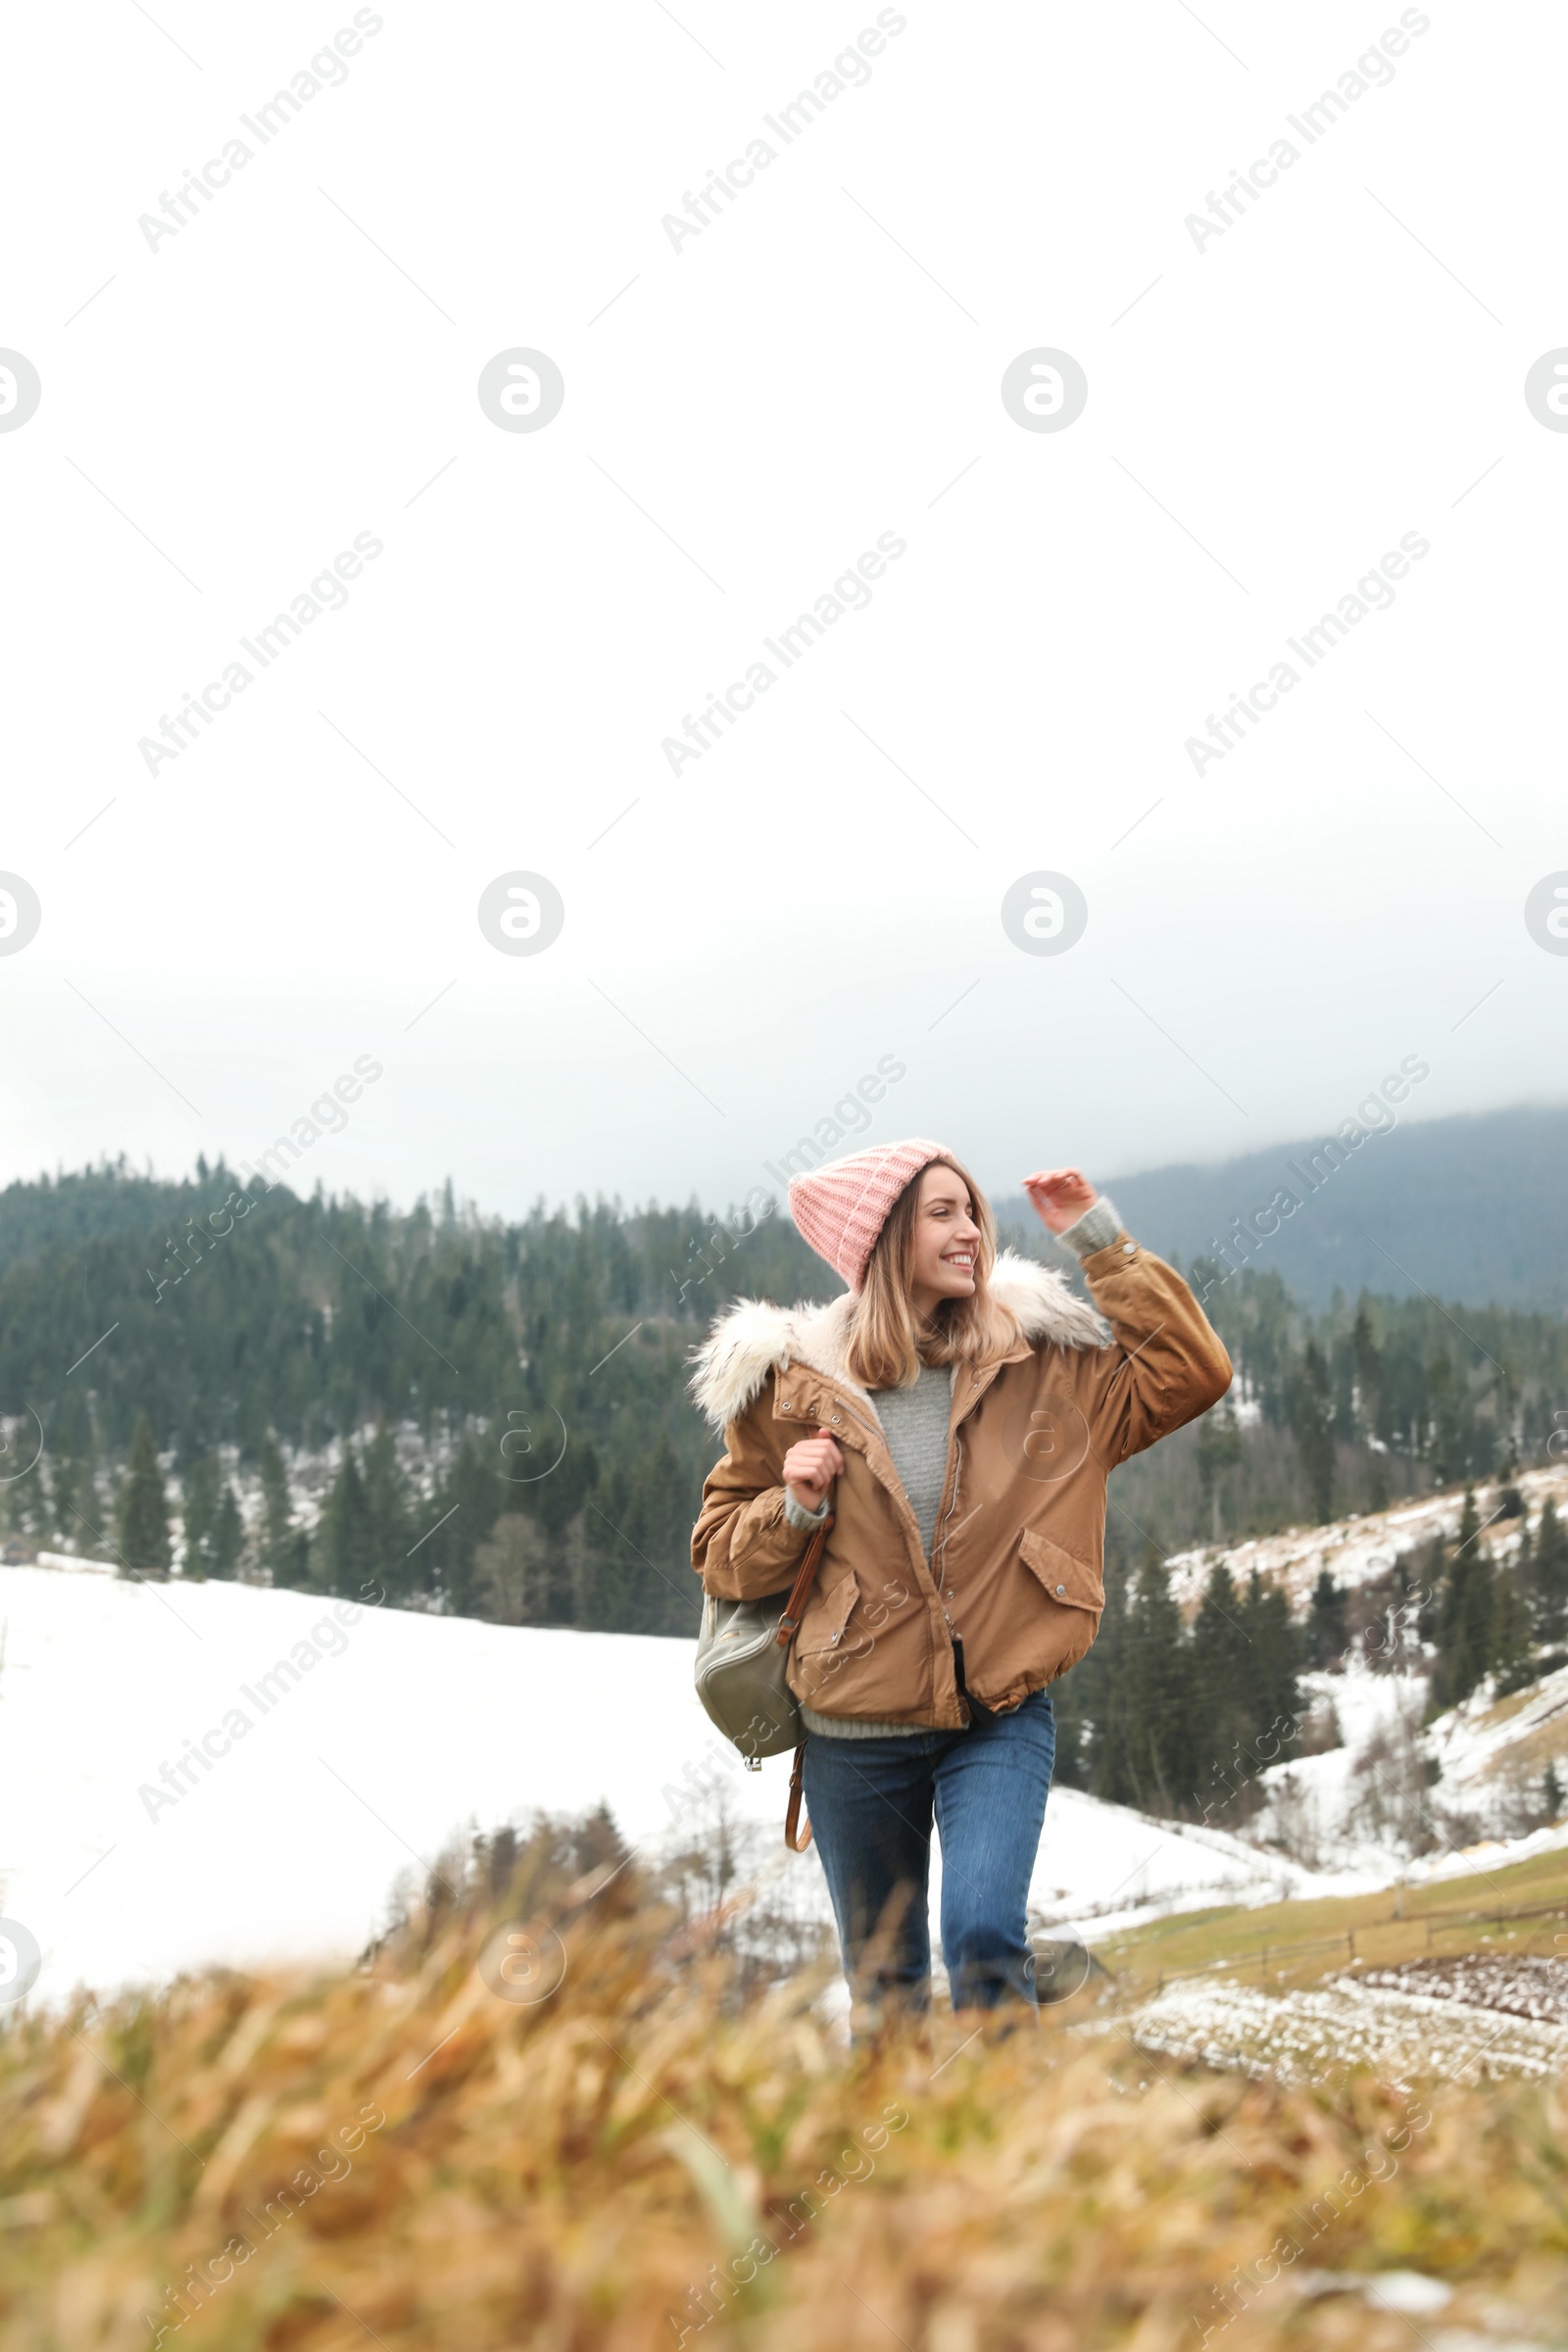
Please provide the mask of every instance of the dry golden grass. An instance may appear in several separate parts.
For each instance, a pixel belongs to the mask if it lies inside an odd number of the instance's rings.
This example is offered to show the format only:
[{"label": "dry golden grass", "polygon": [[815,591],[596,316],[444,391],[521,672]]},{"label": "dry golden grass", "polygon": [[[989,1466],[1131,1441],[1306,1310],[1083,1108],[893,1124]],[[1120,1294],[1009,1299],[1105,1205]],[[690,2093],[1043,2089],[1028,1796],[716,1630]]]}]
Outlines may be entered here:
[{"label": "dry golden grass", "polygon": [[[1130,2048],[1110,2016],[1087,2038],[1061,2020],[1004,2035],[948,2016],[847,2057],[798,1983],[739,2000],[731,1978],[628,1868],[597,1894],[528,1854],[506,1898],[417,1917],[364,1969],[251,1978],[222,1973],[66,2018],[15,2020],[0,2038],[0,2347],[11,2352],[127,2352],[159,2342],[210,2352],[625,2352],[726,2338],[765,2352],[1023,2352],[1152,2351],[1211,2342],[1410,2351],[1411,2325],[1351,2295],[1302,2293],[1308,2273],[1418,2268],[1456,2288],[1441,2325],[1551,2343],[1568,2335],[1568,2190],[1563,2085],[1401,2093],[1362,2077],[1330,2093],[1287,2092],[1198,2069],[1160,2071]],[[560,1926],[566,1972],[555,1992],[526,2005],[497,1996],[478,1971],[501,1920],[525,1916]]]},{"label": "dry golden grass", "polygon": [[1127,1990],[1152,1990],[1159,1979],[1223,1963],[1272,1984],[1311,1983],[1355,1959],[1383,1967],[1429,1953],[1447,1956],[1483,1946],[1568,1955],[1568,1850],[1557,1848],[1503,1867],[1477,1870],[1465,1877],[1385,1887],[1348,1896],[1308,1898],[1249,1907],[1230,1905],[1177,1914],[1111,1937],[1097,1946]]}]

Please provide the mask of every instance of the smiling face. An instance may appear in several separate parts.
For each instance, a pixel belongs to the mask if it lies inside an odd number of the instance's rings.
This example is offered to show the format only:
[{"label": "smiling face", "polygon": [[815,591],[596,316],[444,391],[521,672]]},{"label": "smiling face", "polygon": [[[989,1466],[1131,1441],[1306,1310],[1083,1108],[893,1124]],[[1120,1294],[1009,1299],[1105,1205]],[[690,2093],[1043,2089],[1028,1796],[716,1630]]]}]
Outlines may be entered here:
[{"label": "smiling face", "polygon": [[907,1259],[909,1292],[917,1315],[927,1321],[943,1299],[972,1298],[976,1289],[976,1267],[981,1237],[967,1184],[950,1167],[940,1162],[927,1167],[920,1180]]},{"label": "smiling face", "polygon": [[935,1159],[906,1186],[888,1216],[869,1258],[861,1291],[854,1305],[848,1361],[851,1377],[872,1391],[911,1385],[924,1367],[1001,1360],[1019,1341],[1015,1315],[993,1297],[990,1286],[998,1249],[991,1207],[958,1163]]}]

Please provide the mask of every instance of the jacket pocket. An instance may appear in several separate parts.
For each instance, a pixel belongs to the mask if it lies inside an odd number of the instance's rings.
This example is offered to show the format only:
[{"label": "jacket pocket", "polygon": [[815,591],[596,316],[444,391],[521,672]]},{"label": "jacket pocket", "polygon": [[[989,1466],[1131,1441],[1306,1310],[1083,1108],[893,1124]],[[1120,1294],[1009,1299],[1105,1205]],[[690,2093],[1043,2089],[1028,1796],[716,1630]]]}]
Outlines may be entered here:
[{"label": "jacket pocket", "polygon": [[831,1681],[856,1648],[849,1625],[858,1596],[855,1576],[849,1573],[825,1592],[814,1592],[794,1643],[794,1661],[801,1685],[808,1692],[820,1690]]},{"label": "jacket pocket", "polygon": [[1051,1680],[1064,1673],[1087,1653],[1097,1634],[1103,1606],[1103,1583],[1101,1571],[1037,1531],[1025,1531],[1020,1538],[1020,1556],[1045,1590],[1053,1622],[1048,1630],[1049,1671]]},{"label": "jacket pocket", "polygon": [[1020,1554],[1052,1597],[1067,1607],[1091,1610],[1098,1616],[1103,1607],[1103,1586],[1101,1572],[1044,1534],[1025,1530],[1020,1539]]}]

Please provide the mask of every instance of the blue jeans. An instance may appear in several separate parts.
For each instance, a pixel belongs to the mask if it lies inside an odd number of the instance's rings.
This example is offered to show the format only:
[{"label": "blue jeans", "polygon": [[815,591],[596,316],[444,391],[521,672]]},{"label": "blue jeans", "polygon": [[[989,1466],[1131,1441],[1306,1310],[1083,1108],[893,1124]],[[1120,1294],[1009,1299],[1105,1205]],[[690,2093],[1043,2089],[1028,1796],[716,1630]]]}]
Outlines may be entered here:
[{"label": "blue jeans", "polygon": [[858,2001],[925,2009],[930,2001],[929,1862],[933,1813],[940,1836],[943,1860],[941,1941],[955,2008],[991,2007],[1005,1999],[1036,2003],[1034,1968],[1026,1932],[1026,1898],[1042,1829],[1053,1770],[1055,1735],[1051,1692],[1042,1688],[1009,1714],[978,1720],[964,1730],[866,1739],[808,1738],[804,1768],[806,1803],[833,1904],[846,1975]]}]

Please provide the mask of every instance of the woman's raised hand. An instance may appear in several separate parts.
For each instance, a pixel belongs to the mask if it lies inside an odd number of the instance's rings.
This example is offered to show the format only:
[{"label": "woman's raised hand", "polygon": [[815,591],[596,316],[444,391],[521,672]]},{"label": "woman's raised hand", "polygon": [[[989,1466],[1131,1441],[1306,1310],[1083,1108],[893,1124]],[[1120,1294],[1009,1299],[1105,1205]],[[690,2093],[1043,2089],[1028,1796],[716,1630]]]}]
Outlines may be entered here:
[{"label": "woman's raised hand", "polygon": [[840,1447],[825,1428],[819,1428],[814,1437],[799,1441],[788,1449],[783,1464],[783,1478],[786,1490],[803,1509],[813,1512],[819,1508],[834,1478],[843,1473],[844,1463]]},{"label": "woman's raised hand", "polygon": [[1035,1173],[1023,1179],[1024,1188],[1038,1215],[1052,1233],[1059,1234],[1076,1221],[1093,1205],[1099,1195],[1076,1167]]}]

